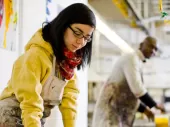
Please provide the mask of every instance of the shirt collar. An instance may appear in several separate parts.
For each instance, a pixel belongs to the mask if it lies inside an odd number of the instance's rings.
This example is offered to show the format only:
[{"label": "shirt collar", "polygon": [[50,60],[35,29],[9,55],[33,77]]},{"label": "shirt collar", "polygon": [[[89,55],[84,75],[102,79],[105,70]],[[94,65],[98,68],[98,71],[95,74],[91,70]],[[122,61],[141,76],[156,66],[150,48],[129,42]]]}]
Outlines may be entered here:
[{"label": "shirt collar", "polygon": [[146,59],[142,52],[139,50],[137,50],[137,55],[142,62],[146,62]]}]

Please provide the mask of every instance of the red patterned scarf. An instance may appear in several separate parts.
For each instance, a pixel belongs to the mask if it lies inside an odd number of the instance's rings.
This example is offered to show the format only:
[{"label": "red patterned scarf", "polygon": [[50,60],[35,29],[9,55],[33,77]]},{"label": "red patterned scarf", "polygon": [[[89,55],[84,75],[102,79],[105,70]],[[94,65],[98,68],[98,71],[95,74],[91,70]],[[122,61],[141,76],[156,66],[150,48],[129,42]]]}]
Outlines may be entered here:
[{"label": "red patterned scarf", "polygon": [[66,79],[68,80],[72,78],[74,74],[74,70],[82,61],[82,57],[81,55],[77,55],[76,53],[70,51],[66,48],[64,48],[64,52],[65,60],[64,60],[59,64],[59,68],[61,76]]}]

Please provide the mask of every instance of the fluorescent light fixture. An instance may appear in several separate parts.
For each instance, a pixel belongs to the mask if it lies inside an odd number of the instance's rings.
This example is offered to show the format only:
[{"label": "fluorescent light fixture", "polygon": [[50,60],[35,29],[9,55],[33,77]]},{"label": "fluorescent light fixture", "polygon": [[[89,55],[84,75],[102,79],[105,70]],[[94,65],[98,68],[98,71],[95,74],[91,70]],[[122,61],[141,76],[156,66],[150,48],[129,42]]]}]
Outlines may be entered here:
[{"label": "fluorescent light fixture", "polygon": [[124,53],[132,52],[135,50],[131,47],[119,36],[107,25],[106,26],[106,22],[105,24],[98,15],[96,11],[89,5],[91,9],[92,9],[95,14],[97,22],[97,27],[96,29],[101,33],[109,40],[114,44]]},{"label": "fluorescent light fixture", "polygon": [[119,48],[123,51],[121,52],[132,52],[135,51],[131,48],[133,47],[131,47],[121,38],[112,30],[103,22],[101,21],[103,20],[98,19],[100,18],[96,16],[97,22],[97,30],[99,30],[99,32],[100,32],[109,40],[113,43]]}]

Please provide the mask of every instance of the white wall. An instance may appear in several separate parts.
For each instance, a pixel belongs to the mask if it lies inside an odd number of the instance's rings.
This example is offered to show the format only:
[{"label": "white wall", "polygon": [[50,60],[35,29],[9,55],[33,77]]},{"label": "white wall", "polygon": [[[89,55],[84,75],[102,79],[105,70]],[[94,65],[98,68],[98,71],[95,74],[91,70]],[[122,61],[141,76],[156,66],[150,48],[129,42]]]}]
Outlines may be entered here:
[{"label": "white wall", "polygon": [[71,5],[69,4],[78,3],[83,3],[87,4],[87,0],[61,0],[57,1],[57,3],[64,7]]},{"label": "white wall", "polygon": [[45,13],[46,15],[45,5],[46,1],[44,0],[21,0],[22,4],[21,2],[21,23],[22,21],[21,26],[21,36],[20,40],[21,42],[20,49],[21,47],[21,52],[25,51],[24,50],[24,47],[27,42],[28,42],[31,37],[38,29],[42,27],[42,24],[45,20]]},{"label": "white wall", "polygon": [[19,53],[15,52],[8,51],[4,49],[0,49],[0,92],[3,90],[7,83],[10,77],[12,69],[13,62],[14,62],[18,55],[18,54]]},{"label": "white wall", "polygon": [[[18,42],[19,38],[19,27],[17,24],[16,29],[16,35],[17,33],[15,40],[16,38],[16,43],[15,50],[11,51],[3,48],[0,48],[0,94],[5,87],[6,87],[7,83],[10,78],[10,77],[12,70],[12,66],[14,62],[17,58],[19,54],[19,40]],[[19,10],[19,3],[16,8],[17,10],[18,12]],[[12,26],[12,27],[14,26],[10,24],[9,28],[10,27]],[[8,33],[7,32],[7,37],[9,37]],[[19,18],[17,22],[19,23]],[[2,21],[5,22],[5,20]],[[18,14],[20,14],[19,12]],[[7,40],[8,42],[8,39]]]},{"label": "white wall", "polygon": [[83,71],[78,71],[78,82],[80,90],[80,93],[78,101],[79,104],[78,109],[77,125],[77,127],[88,127],[87,123],[88,123],[87,115],[88,109],[88,72],[87,74],[88,69],[87,68]]}]

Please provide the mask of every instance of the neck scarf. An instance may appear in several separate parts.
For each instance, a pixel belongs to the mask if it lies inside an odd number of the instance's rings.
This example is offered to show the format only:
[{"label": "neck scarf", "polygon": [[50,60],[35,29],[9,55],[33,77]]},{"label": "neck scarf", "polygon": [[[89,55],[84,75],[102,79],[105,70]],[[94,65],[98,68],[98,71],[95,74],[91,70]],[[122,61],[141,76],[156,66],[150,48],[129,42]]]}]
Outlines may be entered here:
[{"label": "neck scarf", "polygon": [[61,76],[65,79],[69,80],[73,77],[74,73],[74,69],[82,62],[82,57],[81,55],[77,55],[77,54],[76,52],[72,52],[70,51],[66,48],[64,48],[64,54],[65,58],[59,65],[59,69]]}]

